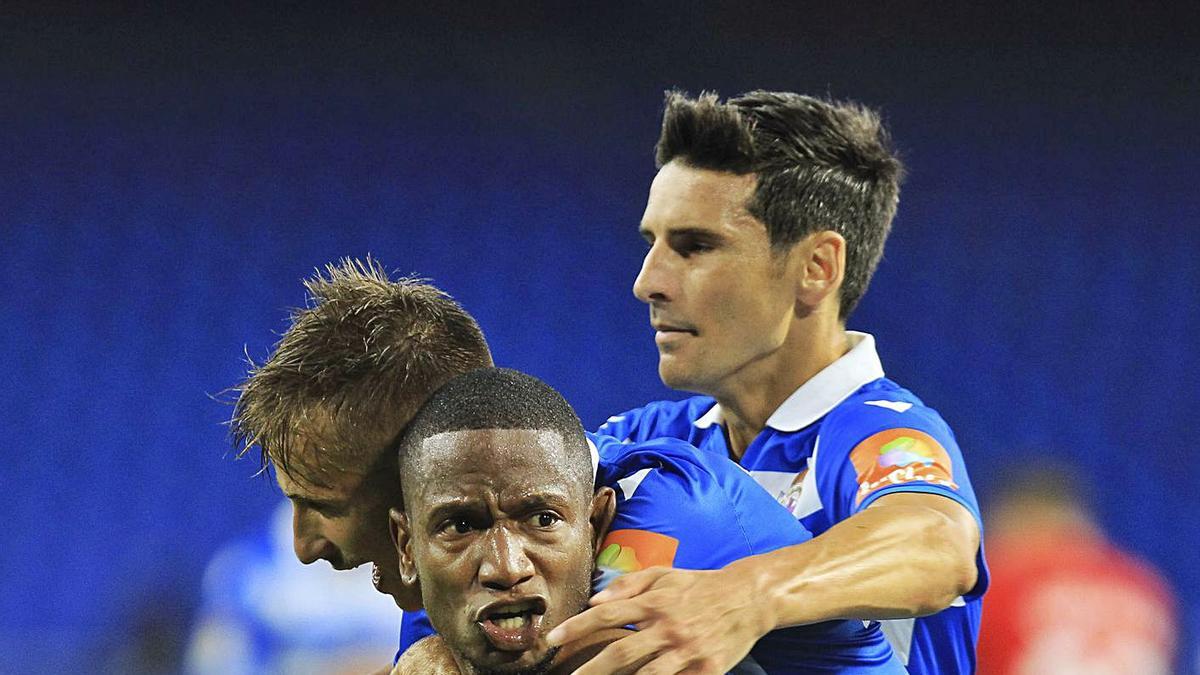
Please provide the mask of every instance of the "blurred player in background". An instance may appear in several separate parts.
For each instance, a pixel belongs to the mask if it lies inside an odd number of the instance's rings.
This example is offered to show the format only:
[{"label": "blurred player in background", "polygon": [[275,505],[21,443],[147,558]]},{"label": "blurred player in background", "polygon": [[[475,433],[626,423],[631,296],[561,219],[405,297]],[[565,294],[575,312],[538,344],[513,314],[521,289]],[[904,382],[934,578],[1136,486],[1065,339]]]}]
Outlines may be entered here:
[{"label": "blurred player in background", "polygon": [[1030,675],[1044,673],[1066,675],[1171,674],[1177,636],[1176,611],[1173,595],[1161,575],[1149,564],[1124,551],[1107,539],[1097,526],[1077,490],[1080,471],[1069,471],[1049,463],[1028,462],[1021,474],[1003,482],[1004,490],[989,510],[987,542],[993,582],[984,603],[983,625],[979,648],[980,675]]},{"label": "blurred player in background", "polygon": [[787,93],[755,92],[724,102],[711,94],[695,99],[670,92],[656,151],[658,167],[639,230],[649,246],[633,293],[648,305],[659,354],[659,374],[665,385],[707,396],[654,404],[613,417],[600,431],[633,441],[673,435],[711,453],[734,458],[817,536],[813,541],[738,563],[717,581],[684,571],[654,570],[624,577],[592,600],[598,606],[564,623],[550,638],[565,643],[601,628],[636,623],[642,628],[637,642],[621,638],[581,671],[591,675],[615,671],[651,657],[654,672],[727,668],[765,632],[778,627],[838,618],[887,619],[888,638],[913,674],[968,673],[974,669],[981,600],[988,579],[980,545],[980,515],[960,450],[947,423],[916,396],[885,378],[872,336],[844,330],[876,267],[897,206],[902,169],[877,115],[868,109]]},{"label": "blurred player in background", "polygon": [[187,649],[185,671],[189,675],[361,675],[379,667],[381,658],[395,642],[396,612],[394,604],[370,588],[370,573],[364,568],[343,575],[323,566],[302,566],[295,558],[292,544],[291,509],[287,503],[280,503],[264,532],[223,546],[206,568],[202,588],[202,605]]}]

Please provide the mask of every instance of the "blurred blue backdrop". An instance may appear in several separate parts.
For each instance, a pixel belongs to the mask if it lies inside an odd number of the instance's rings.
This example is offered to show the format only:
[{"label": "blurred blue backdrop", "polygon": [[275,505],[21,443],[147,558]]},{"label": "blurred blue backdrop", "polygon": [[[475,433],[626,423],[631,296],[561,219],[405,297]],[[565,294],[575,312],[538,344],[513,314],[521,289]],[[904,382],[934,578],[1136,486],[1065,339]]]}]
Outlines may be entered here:
[{"label": "blurred blue backdrop", "polygon": [[530,371],[561,389],[591,427],[618,410],[672,394],[659,384],[646,312],[629,291],[643,248],[635,229],[646,197],[663,89],[783,89],[857,99],[883,110],[911,171],[884,263],[850,327],[876,333],[888,373],[917,392],[955,427],[984,503],[1010,470],[1046,453],[1074,464],[1110,534],[1164,570],[1182,597],[1190,663],[1199,624],[1200,465],[1190,458],[1200,359],[1187,340],[1200,332],[1200,209],[1197,205],[1200,36],[1186,8],[1098,8],[1083,16],[1043,8],[967,9],[936,16],[900,6],[801,8],[742,2],[735,6],[647,3],[624,9],[533,4],[443,13],[427,9],[341,10],[290,5],[267,11],[6,8],[0,14],[0,241],[3,458],[0,467],[6,540],[0,552],[0,672],[43,672],[104,654],[147,607],[175,607],[185,629],[205,563],[223,543],[262,528],[279,496],[251,462],[231,460],[219,395],[245,374],[245,353],[263,357],[283,328],[286,309],[304,302],[299,279],[338,256],[373,254],[393,270],[430,277],[478,316],[501,364]]}]

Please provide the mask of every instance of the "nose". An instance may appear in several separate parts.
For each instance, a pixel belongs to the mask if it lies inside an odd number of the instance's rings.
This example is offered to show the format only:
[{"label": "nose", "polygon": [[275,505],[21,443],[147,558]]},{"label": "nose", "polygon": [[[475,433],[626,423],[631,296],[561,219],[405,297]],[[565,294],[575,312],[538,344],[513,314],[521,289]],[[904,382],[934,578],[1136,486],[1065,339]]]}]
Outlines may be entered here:
[{"label": "nose", "polygon": [[664,259],[667,253],[660,250],[661,244],[657,243],[652,245],[646,253],[640,270],[633,284],[633,294],[641,301],[648,304],[669,300],[668,285],[670,277],[668,262]]},{"label": "nose", "polygon": [[303,512],[303,508],[293,505],[293,543],[295,555],[299,561],[306,565],[322,559],[333,559],[337,552],[335,545],[320,534],[320,529],[313,524],[307,514]]},{"label": "nose", "polygon": [[533,578],[534,574],[534,567],[519,536],[514,535],[503,527],[495,527],[489,531],[488,540],[479,570],[479,578],[483,586],[492,590],[508,590]]}]

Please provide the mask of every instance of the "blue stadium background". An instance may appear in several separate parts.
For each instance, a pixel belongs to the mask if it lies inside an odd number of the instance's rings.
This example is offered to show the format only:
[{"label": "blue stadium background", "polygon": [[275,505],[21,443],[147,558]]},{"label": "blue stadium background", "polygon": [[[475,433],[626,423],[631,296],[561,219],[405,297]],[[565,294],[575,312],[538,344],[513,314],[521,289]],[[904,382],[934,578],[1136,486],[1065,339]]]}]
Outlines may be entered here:
[{"label": "blue stadium background", "polygon": [[299,279],[337,256],[374,254],[394,270],[431,277],[479,317],[502,364],[530,371],[560,388],[590,427],[614,411],[671,394],[658,383],[646,312],[629,291],[643,248],[635,231],[650,178],[662,91],[671,86],[731,94],[760,86],[854,98],[883,109],[911,170],[887,255],[851,326],[876,333],[888,372],[940,410],[957,431],[985,504],[1014,468],[1045,452],[1072,462],[1110,534],[1163,569],[1183,599],[1187,665],[1195,661],[1200,581],[1200,464],[1193,459],[1200,359],[1189,340],[1200,332],[1200,209],[1197,205],[1200,37],[1189,11],[1166,6],[1094,7],[1086,16],[1019,5],[932,15],[916,7],[773,8],[750,1],[735,7],[643,2],[623,10],[536,3],[441,13],[426,9],[328,9],[292,4],[267,12],[19,7],[0,9],[0,350],[4,355],[0,472],[5,536],[0,552],[0,672],[43,672],[108,650],[146,603],[193,608],[203,565],[220,544],[261,527],[278,495],[249,462],[230,459],[218,394],[244,375],[244,351],[262,357],[283,328],[286,308],[304,302]]}]

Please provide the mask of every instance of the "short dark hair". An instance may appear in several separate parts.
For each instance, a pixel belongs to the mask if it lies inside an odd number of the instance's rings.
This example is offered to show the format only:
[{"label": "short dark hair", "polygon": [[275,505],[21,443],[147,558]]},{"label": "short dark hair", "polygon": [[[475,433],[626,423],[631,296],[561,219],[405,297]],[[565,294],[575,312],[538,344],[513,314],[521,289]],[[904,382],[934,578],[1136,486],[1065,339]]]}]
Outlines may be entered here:
[{"label": "short dark hair", "polygon": [[510,369],[500,368],[481,368],[453,378],[432,394],[413,418],[398,444],[399,473],[402,490],[419,460],[423,442],[432,436],[453,431],[491,429],[549,430],[560,433],[571,463],[568,469],[572,475],[590,488],[592,481],[591,457],[583,427],[574,410],[557,391],[536,377]]},{"label": "short dark hair", "polygon": [[754,91],[721,103],[717,94],[709,91],[694,99],[679,91],[667,91],[661,134],[655,149],[658,167],[677,159],[695,168],[757,175],[757,187],[747,206],[748,212],[765,224],[773,247],[784,251],[809,234],[827,229],[840,233],[847,241],[846,268],[840,295],[839,317],[846,319],[861,299],[878,264],[897,208],[903,169],[878,114],[861,104],[836,102],[787,92]]},{"label": "short dark hair", "polygon": [[[238,386],[231,427],[239,458],[258,445],[264,470],[269,465],[312,481],[325,466],[362,465],[377,460],[432,391],[454,376],[492,363],[488,346],[476,321],[446,293],[417,278],[390,279],[381,264],[369,257],[364,261],[345,258],[304,281],[310,302],[291,313],[291,324],[267,360],[259,366],[252,362],[249,376]],[[296,462],[297,444],[318,445],[318,455]]]}]

